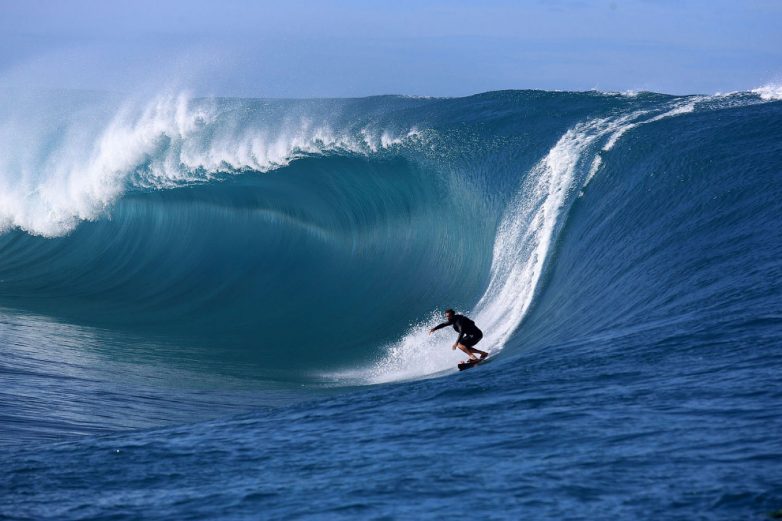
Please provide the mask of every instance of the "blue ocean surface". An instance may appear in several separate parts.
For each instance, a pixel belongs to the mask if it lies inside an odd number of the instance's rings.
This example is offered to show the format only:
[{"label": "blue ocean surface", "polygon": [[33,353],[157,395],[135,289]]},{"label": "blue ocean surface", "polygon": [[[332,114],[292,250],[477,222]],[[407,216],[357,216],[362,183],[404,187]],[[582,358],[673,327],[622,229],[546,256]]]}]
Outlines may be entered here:
[{"label": "blue ocean surface", "polygon": [[[358,99],[282,100],[192,97],[182,93],[146,98],[82,91],[6,93],[0,102],[0,515],[5,519],[544,519],[767,519],[782,516],[782,95],[772,89],[712,96],[672,96],[650,93],[499,91],[462,98],[373,97]],[[451,329],[427,335],[449,306],[470,316],[486,334],[478,347],[491,352],[490,361],[460,373]]]}]

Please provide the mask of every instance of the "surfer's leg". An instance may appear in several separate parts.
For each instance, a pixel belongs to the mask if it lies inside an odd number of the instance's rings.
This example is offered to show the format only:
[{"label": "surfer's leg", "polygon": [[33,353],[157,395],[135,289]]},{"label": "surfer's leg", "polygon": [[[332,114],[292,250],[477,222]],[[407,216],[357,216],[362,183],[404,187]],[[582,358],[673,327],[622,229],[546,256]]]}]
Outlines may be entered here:
[{"label": "surfer's leg", "polygon": [[489,353],[475,348],[473,347],[472,347],[468,349],[473,353],[477,353],[481,355],[480,357],[481,359],[485,359],[488,355]]},{"label": "surfer's leg", "polygon": [[469,347],[465,346],[461,344],[457,344],[457,347],[462,351],[467,354],[470,360],[478,360],[478,358],[471,352],[473,349]]},{"label": "surfer's leg", "polygon": [[465,336],[459,346],[461,350],[468,354],[471,361],[476,361],[479,359],[473,355],[475,353],[481,354],[481,359],[484,359],[489,354],[485,352],[477,349],[473,346],[480,341],[482,337],[482,333],[478,333],[476,334],[469,334]]}]

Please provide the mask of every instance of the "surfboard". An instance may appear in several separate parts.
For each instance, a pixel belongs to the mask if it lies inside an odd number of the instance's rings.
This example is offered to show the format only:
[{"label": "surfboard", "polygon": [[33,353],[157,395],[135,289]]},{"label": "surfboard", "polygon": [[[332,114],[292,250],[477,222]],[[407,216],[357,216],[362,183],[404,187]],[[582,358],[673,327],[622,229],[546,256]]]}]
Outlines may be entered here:
[{"label": "surfboard", "polygon": [[481,360],[461,362],[457,365],[457,366],[460,372],[461,371],[471,368],[484,362],[488,360],[490,358],[488,357],[485,358]]}]

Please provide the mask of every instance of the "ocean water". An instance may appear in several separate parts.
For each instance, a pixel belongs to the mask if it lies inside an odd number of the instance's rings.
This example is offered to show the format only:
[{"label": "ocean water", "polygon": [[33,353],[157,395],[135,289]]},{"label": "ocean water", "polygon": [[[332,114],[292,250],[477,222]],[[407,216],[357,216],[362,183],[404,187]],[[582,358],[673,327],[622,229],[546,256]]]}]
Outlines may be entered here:
[{"label": "ocean water", "polygon": [[[769,519],[782,507],[782,93],[770,87],[716,96],[672,96],[650,93],[503,91],[449,99],[388,96],[353,99],[289,100],[198,98],[179,93],[143,99],[95,92],[13,92],[0,100],[0,515],[12,519],[436,519],[458,516],[483,519]],[[460,374],[450,329],[427,335],[447,306],[468,314],[483,330],[491,361]]]}]

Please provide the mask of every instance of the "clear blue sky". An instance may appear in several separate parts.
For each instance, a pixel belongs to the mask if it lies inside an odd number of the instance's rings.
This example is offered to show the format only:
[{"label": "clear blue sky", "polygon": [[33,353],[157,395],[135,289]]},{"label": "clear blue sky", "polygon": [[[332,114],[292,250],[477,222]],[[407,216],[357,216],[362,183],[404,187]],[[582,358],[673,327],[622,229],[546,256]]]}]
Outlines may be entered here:
[{"label": "clear blue sky", "polygon": [[190,88],[200,94],[284,97],[357,96],[388,93],[452,96],[499,89],[624,90],[650,90],[674,93],[711,93],[745,89],[782,81],[782,0],[518,0],[322,1],[178,0],[0,0],[0,82],[55,87],[127,90],[164,84]]}]

